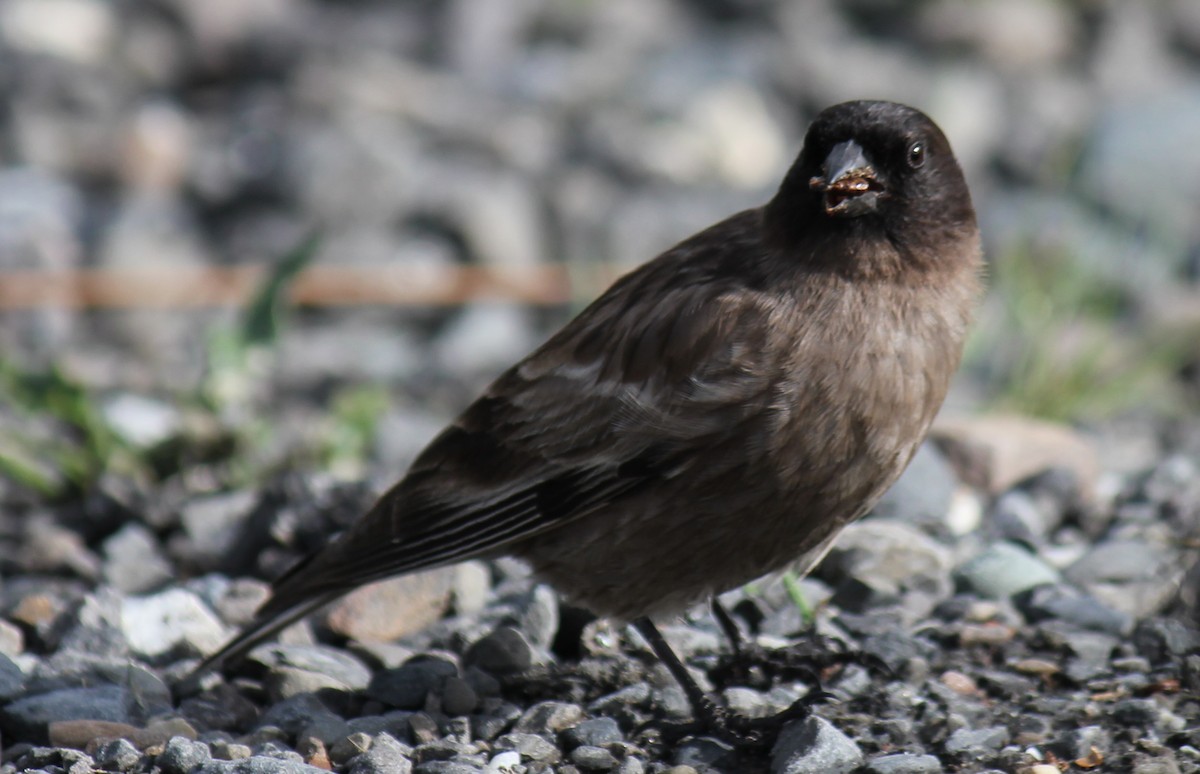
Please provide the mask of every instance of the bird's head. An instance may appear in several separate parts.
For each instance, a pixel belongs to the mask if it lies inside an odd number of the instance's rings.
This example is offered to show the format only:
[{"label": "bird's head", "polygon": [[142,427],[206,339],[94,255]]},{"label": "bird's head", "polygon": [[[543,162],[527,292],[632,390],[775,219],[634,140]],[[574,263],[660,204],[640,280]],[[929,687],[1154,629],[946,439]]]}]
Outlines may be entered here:
[{"label": "bird's head", "polygon": [[770,229],[782,239],[825,238],[837,234],[899,238],[942,235],[950,230],[975,231],[975,219],[966,182],[947,140],[935,123],[920,111],[894,102],[854,101],[833,106],[819,113],[806,134],[803,149],[766,211]]}]

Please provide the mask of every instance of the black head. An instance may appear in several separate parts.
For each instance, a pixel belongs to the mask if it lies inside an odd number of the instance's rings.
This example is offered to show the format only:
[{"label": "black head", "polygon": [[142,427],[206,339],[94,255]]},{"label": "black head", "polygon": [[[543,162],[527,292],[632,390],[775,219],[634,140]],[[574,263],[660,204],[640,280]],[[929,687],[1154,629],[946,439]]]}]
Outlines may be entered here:
[{"label": "black head", "polygon": [[927,237],[936,239],[948,230],[974,231],[975,219],[966,182],[944,135],[932,120],[916,109],[895,103],[878,101],[854,101],[833,106],[821,112],[809,128],[802,151],[766,211],[771,230],[784,238],[843,233],[899,239]]}]

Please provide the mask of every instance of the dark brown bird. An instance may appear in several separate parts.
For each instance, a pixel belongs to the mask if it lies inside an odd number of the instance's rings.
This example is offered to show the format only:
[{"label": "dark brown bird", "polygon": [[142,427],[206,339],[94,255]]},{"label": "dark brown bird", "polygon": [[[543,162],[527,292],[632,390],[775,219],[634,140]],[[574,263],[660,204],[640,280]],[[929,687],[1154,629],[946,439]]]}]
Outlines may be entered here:
[{"label": "dark brown bird", "polygon": [[650,622],[790,564],[805,572],[821,558],[843,526],[865,513],[908,464],[939,408],[957,365],[980,283],[981,247],[968,189],[947,140],[934,122],[915,109],[894,103],[858,101],[829,107],[810,126],[801,153],[769,204],[734,215],[679,244],[623,278],[536,351],[501,376],[419,455],[406,475],[351,529],[281,577],[252,625],[200,667],[201,671],[241,654],[289,623],[367,582],[472,558],[508,554],[521,558],[569,599],[603,616],[635,623],[686,689],[697,713],[717,731],[731,731],[728,720],[696,686]]}]

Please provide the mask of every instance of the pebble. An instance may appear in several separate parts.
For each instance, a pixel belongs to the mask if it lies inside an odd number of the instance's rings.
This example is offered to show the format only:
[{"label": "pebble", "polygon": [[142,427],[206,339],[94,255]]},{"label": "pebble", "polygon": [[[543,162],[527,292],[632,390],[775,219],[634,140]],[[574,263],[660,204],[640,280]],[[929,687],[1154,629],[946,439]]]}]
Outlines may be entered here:
[{"label": "pebble", "polygon": [[446,679],[457,675],[458,669],[455,664],[436,658],[425,658],[412,661],[396,668],[375,673],[366,689],[366,695],[371,698],[401,709],[422,709],[430,692],[440,690]]},{"label": "pebble", "polygon": [[0,702],[8,702],[21,696],[25,689],[26,679],[20,667],[6,655],[0,654]]},{"label": "pebble", "polygon": [[562,756],[558,748],[540,735],[529,733],[513,732],[499,737],[495,743],[495,748],[499,750],[512,750],[518,752],[523,759],[550,764],[552,765],[558,763]]},{"label": "pebble", "polygon": [[611,743],[624,741],[624,736],[619,725],[616,720],[610,717],[599,717],[586,719],[562,732],[562,737],[568,746],[573,747],[586,745],[600,747]]},{"label": "pebble", "polygon": [[476,642],[467,652],[465,659],[467,663],[494,674],[504,674],[526,670],[534,663],[536,656],[532,645],[521,631],[509,626],[501,626],[485,637]]},{"label": "pebble", "polygon": [[[847,577],[867,586],[871,597],[877,601],[885,601],[913,591],[928,595],[934,600],[949,595],[951,588],[950,574],[952,559],[949,551],[915,527],[900,521],[873,518],[849,525],[838,538],[822,569],[823,573],[833,573]],[[854,611],[859,612],[871,606],[865,599]],[[840,588],[834,603],[846,607],[839,599],[843,596]]]},{"label": "pebble", "polygon": [[1200,631],[1181,620],[1170,618],[1147,618],[1137,624],[1132,636],[1137,651],[1155,665],[1167,662],[1173,657],[1179,657],[1200,648]]},{"label": "pebble", "polygon": [[676,749],[674,758],[676,765],[693,767],[696,771],[728,770],[736,764],[737,760],[736,753],[730,745],[724,742],[705,737],[696,737],[684,741]]},{"label": "pebble", "polygon": [[319,722],[337,721],[342,719],[333,712],[314,694],[303,693],[275,701],[258,718],[257,727],[259,731],[266,727],[274,727],[282,733],[294,735]]},{"label": "pebble", "polygon": [[212,756],[208,745],[181,737],[175,737],[167,741],[163,751],[156,757],[156,762],[164,774],[187,774],[209,762]]},{"label": "pebble", "polygon": [[354,774],[408,774],[414,769],[410,759],[411,749],[396,740],[386,733],[379,733],[372,741],[370,748],[353,759],[347,769]]},{"label": "pebble", "polygon": [[152,532],[141,523],[131,522],[105,540],[102,546],[103,563],[102,576],[105,582],[125,594],[140,594],[152,591],[164,585],[173,578],[173,570]]},{"label": "pebble", "polygon": [[452,568],[442,568],[370,584],[354,590],[334,603],[322,617],[325,626],[331,631],[348,639],[371,642],[389,642],[420,631],[442,617],[450,603],[455,573]]},{"label": "pebble", "polygon": [[992,752],[998,751],[1008,743],[1010,736],[1008,729],[1002,726],[979,729],[961,728],[953,732],[945,741],[945,748],[948,754],[978,759]]},{"label": "pebble", "polygon": [[373,674],[360,659],[342,650],[320,645],[292,645],[276,643],[258,647],[247,656],[248,661],[260,664],[268,670],[284,670],[307,673],[325,678],[330,686],[336,686],[343,690],[355,691],[365,689],[371,680]]},{"label": "pebble", "polygon": [[133,652],[149,658],[160,656],[178,647],[186,648],[191,654],[207,654],[215,651],[228,640],[230,632],[209,608],[194,594],[181,588],[172,588],[151,596],[126,598],[121,609],[121,628]]},{"label": "pebble", "polygon": [[[139,751],[129,740],[118,738],[97,746],[93,756],[97,767],[104,770],[121,772],[132,771],[142,757]],[[74,746],[65,744],[60,746]]]},{"label": "pebble", "polygon": [[873,514],[878,517],[892,519],[920,527],[934,529],[945,524],[951,508],[954,496],[959,484],[953,468],[934,444],[927,442],[920,446],[909,465],[897,481],[883,496],[873,509]]},{"label": "pebble", "polygon": [[1095,546],[1064,572],[1065,577],[1072,582],[1082,585],[1095,582],[1126,582],[1152,578],[1163,563],[1164,550],[1137,540],[1110,540]]},{"label": "pebble", "polygon": [[1127,614],[1111,609],[1093,597],[1064,584],[1046,584],[1029,589],[1014,596],[1014,603],[1031,623],[1049,619],[1062,621],[1084,628],[1119,635],[1129,634],[1134,622]]},{"label": "pebble", "polygon": [[771,764],[772,774],[848,774],[856,769],[863,763],[864,757],[862,751],[854,741],[823,718],[815,716],[804,720],[790,722],[782,729],[772,751]]},{"label": "pebble", "polygon": [[877,757],[870,760],[865,764],[864,771],[870,774],[941,774],[944,770],[940,762],[935,756],[906,753],[897,753]]},{"label": "pebble", "polygon": [[4,726],[14,738],[38,742],[47,742],[48,725],[58,721],[81,720],[100,720],[135,726],[138,719],[133,710],[136,706],[136,697],[126,688],[114,685],[102,685],[89,687],[67,688],[23,697],[5,705],[0,711]]},{"label": "pebble", "polygon": [[545,701],[533,705],[523,713],[514,726],[514,731],[530,734],[542,734],[553,735],[578,724],[583,718],[583,709],[576,704],[557,701]]},{"label": "pebble", "polygon": [[1002,599],[1042,584],[1059,582],[1059,574],[1027,550],[1013,543],[1002,542],[991,545],[955,570],[955,578],[964,589],[992,599]]},{"label": "pebble", "polygon": [[601,747],[586,745],[581,745],[570,752],[569,760],[583,771],[609,771],[618,767],[618,760],[612,753]]}]

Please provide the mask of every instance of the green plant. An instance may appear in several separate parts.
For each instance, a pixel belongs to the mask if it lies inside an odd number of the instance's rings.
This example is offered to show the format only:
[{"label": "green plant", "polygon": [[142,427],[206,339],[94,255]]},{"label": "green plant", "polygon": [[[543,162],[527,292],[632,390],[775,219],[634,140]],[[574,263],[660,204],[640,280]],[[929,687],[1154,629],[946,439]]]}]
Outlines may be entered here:
[{"label": "green plant", "polygon": [[310,264],[320,245],[319,235],[313,232],[288,253],[276,266],[247,307],[238,324],[231,328],[218,328],[209,333],[207,353],[208,367],[201,395],[209,408],[222,415],[243,415],[255,385],[261,383],[269,360],[267,354],[278,341],[287,304],[287,292],[295,278]]},{"label": "green plant", "polygon": [[967,346],[966,367],[982,374],[992,387],[991,404],[995,408],[1056,420],[1097,418],[1139,405],[1162,406],[1169,401],[1171,375],[1180,355],[1176,341],[1146,341],[1129,322],[1127,291],[1113,283],[1098,279],[1079,258],[1064,250],[1044,248],[1026,244],[1009,251],[993,262],[991,293]]},{"label": "green plant", "polygon": [[362,467],[369,454],[375,438],[378,418],[390,407],[390,398],[386,389],[372,385],[355,385],[342,389],[332,400],[326,430],[323,435],[320,453],[323,464],[335,474],[345,477],[360,477],[363,473]]},{"label": "green plant", "polygon": [[26,369],[7,361],[0,361],[0,400],[7,409],[7,425],[0,434],[0,474],[49,497],[57,497],[88,486],[104,472],[119,464],[133,465],[133,455],[106,423],[92,393],[81,384],[54,366],[42,370]]}]

